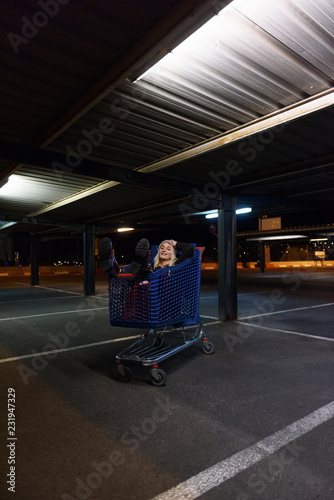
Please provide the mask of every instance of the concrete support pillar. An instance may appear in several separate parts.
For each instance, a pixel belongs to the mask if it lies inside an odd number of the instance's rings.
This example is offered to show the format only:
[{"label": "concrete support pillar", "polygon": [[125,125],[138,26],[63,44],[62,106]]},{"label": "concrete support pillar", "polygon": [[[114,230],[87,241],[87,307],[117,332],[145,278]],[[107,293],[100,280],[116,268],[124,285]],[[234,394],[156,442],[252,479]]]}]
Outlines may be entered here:
[{"label": "concrete support pillar", "polygon": [[95,225],[90,224],[86,224],[85,229],[83,236],[83,249],[84,271],[84,293],[86,296],[91,295],[95,295]]},{"label": "concrete support pillar", "polygon": [[31,237],[31,284],[32,286],[37,285],[39,285],[39,238],[36,234]]},{"label": "concrete support pillar", "polygon": [[219,311],[219,319],[225,322],[237,319],[237,243],[236,220],[236,197],[233,195],[227,195],[223,194],[221,200],[221,205],[218,211],[218,289]]},{"label": "concrete support pillar", "polygon": [[260,264],[259,262],[260,268],[260,272],[263,273],[265,272],[265,249],[264,242],[262,241],[260,241]]}]

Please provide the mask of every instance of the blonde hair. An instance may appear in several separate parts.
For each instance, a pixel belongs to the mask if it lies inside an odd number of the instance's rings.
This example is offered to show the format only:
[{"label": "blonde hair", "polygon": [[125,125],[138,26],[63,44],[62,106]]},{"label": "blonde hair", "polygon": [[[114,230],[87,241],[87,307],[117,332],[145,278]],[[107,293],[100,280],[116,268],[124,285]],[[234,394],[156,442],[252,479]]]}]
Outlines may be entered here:
[{"label": "blonde hair", "polygon": [[172,250],[172,252],[171,259],[167,265],[168,266],[173,266],[177,260],[176,251],[171,240],[163,240],[159,245],[157,254],[154,259],[153,268],[156,269],[160,267],[161,267],[161,265],[159,255],[161,246],[165,243],[169,244],[171,246]]}]

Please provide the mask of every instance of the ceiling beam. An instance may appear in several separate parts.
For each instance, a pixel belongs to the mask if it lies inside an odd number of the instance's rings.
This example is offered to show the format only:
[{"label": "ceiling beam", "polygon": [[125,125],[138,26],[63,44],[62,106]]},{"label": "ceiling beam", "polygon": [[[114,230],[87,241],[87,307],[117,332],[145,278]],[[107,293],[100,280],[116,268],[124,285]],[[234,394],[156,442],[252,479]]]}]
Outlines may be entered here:
[{"label": "ceiling beam", "polygon": [[242,177],[238,182],[238,178],[228,186],[226,190],[230,189],[240,191],[240,189],[256,188],[265,186],[274,182],[282,182],[300,179],[302,175],[303,178],[322,174],[330,172],[333,172],[334,164],[334,154],[330,154],[322,157],[313,158],[308,160],[304,160],[300,162],[260,172],[255,174]]},{"label": "ceiling beam", "polygon": [[[143,186],[154,189],[159,189],[165,192],[172,192],[188,194],[193,194],[194,185],[189,183],[181,182],[152,174],[143,173],[133,170],[111,165],[107,163],[95,160],[82,159],[77,173],[83,175],[109,181],[114,181],[129,184]],[[66,175],[66,171],[74,169],[66,166],[67,155],[54,151],[42,149],[35,149],[22,145],[0,141],[0,159],[16,161],[26,165],[43,167],[45,169],[57,171],[56,166],[61,171],[63,168],[63,175]]]},{"label": "ceiling beam", "polygon": [[84,224],[78,224],[60,220],[52,219],[48,219],[37,217],[29,217],[12,214],[0,214],[0,220],[6,223],[2,226],[0,226],[0,230],[1,230],[13,223],[18,224],[22,223],[25,224],[34,224],[50,226],[62,227],[67,228],[71,230],[79,232],[84,232],[85,228]]},{"label": "ceiling beam", "polygon": [[274,112],[240,126],[202,142],[156,161],[155,161],[137,170],[141,172],[153,172],[176,164],[183,161],[191,159],[203,154],[233,143],[251,136],[279,126],[283,126],[290,122],[334,105],[334,89],[330,89],[280,110]]}]

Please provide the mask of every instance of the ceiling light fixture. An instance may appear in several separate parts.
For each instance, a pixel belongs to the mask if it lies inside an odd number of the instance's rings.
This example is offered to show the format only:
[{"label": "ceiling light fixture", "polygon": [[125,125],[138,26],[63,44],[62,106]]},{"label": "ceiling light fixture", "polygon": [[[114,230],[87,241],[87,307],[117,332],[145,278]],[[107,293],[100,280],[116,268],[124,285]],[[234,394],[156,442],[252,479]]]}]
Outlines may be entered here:
[{"label": "ceiling light fixture", "polygon": [[[237,209],[235,213],[238,215],[252,212],[252,208],[250,207],[247,207],[243,208]],[[207,219],[217,218],[218,216],[218,211],[214,210],[209,212],[205,215],[206,220]]]},{"label": "ceiling light fixture", "polygon": [[7,228],[12,226],[18,223],[14,222],[4,222],[0,221],[0,231]]},{"label": "ceiling light fixture", "polygon": [[164,64],[173,57],[173,52],[169,52],[164,56],[159,61],[148,68],[143,70],[143,71],[139,76],[135,76],[132,80],[131,78],[132,83],[136,83],[145,77],[148,73],[152,73],[157,72],[157,71],[163,61],[165,63]]},{"label": "ceiling light fixture", "polygon": [[123,232],[132,231],[135,229],[132,227],[122,227],[120,228],[119,229],[118,227],[117,232]]},{"label": "ceiling light fixture", "polygon": [[23,195],[27,193],[28,186],[27,185],[27,179],[23,176],[16,174],[12,174],[7,180],[0,188],[0,197],[9,198],[19,198]]},{"label": "ceiling light fixture", "polygon": [[250,238],[246,240],[248,241],[262,241],[281,240],[288,240],[301,239],[305,239],[309,237],[302,235],[278,235],[277,236],[273,236],[261,237],[261,236],[254,238]]},{"label": "ceiling light fixture", "polygon": [[194,54],[198,48],[202,47],[202,41],[204,36],[212,36],[212,33],[216,33],[221,28],[222,20],[222,16],[224,12],[230,10],[231,6],[234,2],[232,2],[226,6],[213,17],[189,36],[183,40],[180,44],[175,47],[169,52],[161,57],[161,59],[151,65],[147,64],[141,68],[141,72],[133,75],[128,79],[133,83],[135,83],[139,81],[149,74],[155,73],[159,74],[160,69],[168,68],[171,61],[174,55],[183,50],[189,51],[189,47],[191,51]]}]

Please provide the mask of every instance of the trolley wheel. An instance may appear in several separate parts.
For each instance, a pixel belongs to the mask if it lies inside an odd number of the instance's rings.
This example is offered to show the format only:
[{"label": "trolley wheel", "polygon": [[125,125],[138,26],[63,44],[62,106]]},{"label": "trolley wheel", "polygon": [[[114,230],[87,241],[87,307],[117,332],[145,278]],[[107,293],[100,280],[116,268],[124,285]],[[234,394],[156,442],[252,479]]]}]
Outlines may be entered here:
[{"label": "trolley wheel", "polygon": [[151,383],[155,386],[161,386],[165,385],[167,377],[165,372],[161,369],[156,369],[155,371],[155,375],[151,375],[151,379],[150,377]]},{"label": "trolley wheel", "polygon": [[132,370],[127,366],[122,365],[122,372],[120,371],[118,371],[118,377],[120,381],[124,382],[128,382],[131,380],[132,376]]},{"label": "trolley wheel", "polygon": [[203,343],[202,349],[203,347],[203,352],[206,354],[210,354],[214,353],[214,344],[211,342],[206,342],[205,344]]}]

